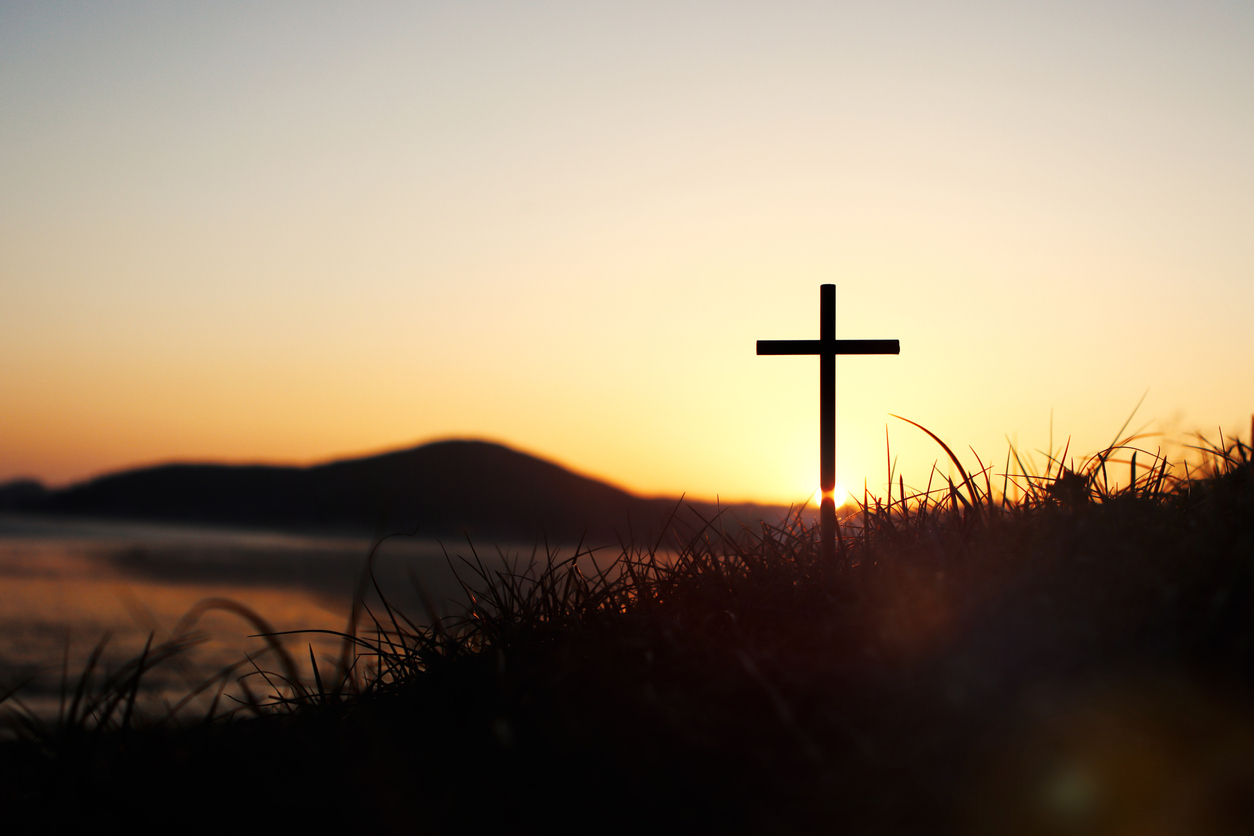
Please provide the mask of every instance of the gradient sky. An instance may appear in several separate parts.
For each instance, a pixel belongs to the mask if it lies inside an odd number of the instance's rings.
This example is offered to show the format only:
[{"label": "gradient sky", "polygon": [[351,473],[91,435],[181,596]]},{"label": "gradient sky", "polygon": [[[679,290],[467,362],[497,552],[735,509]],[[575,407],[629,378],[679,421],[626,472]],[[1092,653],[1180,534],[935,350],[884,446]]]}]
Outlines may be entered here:
[{"label": "gradient sky", "polygon": [[176,460],[307,463],[454,436],[495,439],[646,494],[803,501],[818,483],[818,358],[755,357],[755,339],[817,338],[819,284],[838,285],[838,337],[901,339],[901,356],[838,359],[838,479],[880,490],[886,478],[885,425],[906,481],[920,486],[942,451],[892,412],[925,424],[975,463],[968,444],[1001,472],[1009,436],[1028,454],[1072,435],[1072,453],[1104,447],[1148,390],[1135,422],[1177,437],[1190,430],[1248,432],[1254,386],[1254,6],[1245,0],[1135,3],[818,2],[218,3],[0,2],[0,479],[33,475],[54,485],[124,467]]}]

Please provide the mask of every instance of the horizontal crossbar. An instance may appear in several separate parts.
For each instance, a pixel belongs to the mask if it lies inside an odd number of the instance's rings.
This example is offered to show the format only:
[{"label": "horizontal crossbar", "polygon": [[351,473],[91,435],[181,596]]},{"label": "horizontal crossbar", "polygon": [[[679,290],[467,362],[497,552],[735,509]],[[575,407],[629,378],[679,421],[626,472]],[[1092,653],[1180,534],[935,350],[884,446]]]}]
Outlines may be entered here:
[{"label": "horizontal crossbar", "polygon": [[840,339],[836,340],[757,340],[757,355],[819,355],[829,351],[835,354],[900,354],[900,340],[854,340]]}]

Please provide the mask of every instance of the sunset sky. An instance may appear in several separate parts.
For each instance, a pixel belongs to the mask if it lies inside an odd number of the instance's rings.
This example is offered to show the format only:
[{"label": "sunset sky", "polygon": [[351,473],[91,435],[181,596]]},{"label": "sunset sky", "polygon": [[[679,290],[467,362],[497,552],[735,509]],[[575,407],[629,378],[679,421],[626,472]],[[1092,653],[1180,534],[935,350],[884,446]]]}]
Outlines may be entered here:
[{"label": "sunset sky", "polygon": [[790,502],[805,500],[818,483],[818,359],[754,356],[755,340],[817,338],[819,284],[837,285],[838,337],[901,340],[901,356],[838,359],[838,480],[881,491],[887,471],[884,428],[907,483],[922,486],[942,450],[891,412],[928,426],[974,465],[971,447],[1001,472],[1009,436],[1027,455],[1072,436],[1072,453],[1104,447],[1148,390],[1134,423],[1179,439],[1192,430],[1248,434],[1254,394],[1254,12],[1249,0],[1135,3],[819,2],[0,3],[0,481],[30,475],[55,485],[126,467],[172,461],[310,463],[457,436],[497,440],[642,493]]}]

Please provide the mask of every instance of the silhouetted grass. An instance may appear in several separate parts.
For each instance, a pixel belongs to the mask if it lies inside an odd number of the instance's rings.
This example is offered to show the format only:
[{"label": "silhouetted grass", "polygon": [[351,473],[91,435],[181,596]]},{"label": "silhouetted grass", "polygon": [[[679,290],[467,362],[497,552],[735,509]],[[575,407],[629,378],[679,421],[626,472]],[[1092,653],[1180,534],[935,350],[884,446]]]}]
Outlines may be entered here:
[{"label": "silhouetted grass", "polygon": [[[938,438],[961,476],[912,490],[898,478],[883,499],[868,497],[843,522],[836,563],[820,561],[816,531],[799,512],[780,526],[725,531],[718,518],[675,539],[627,545],[614,555],[541,549],[506,572],[471,552],[462,563],[470,607],[458,616],[400,613],[372,591],[366,571],[339,659],[314,659],[305,674],[275,635],[272,656],[243,673],[244,697],[212,703],[197,720],[176,709],[155,717],[134,709],[141,677],[186,648],[195,612],[174,641],[151,647],[120,671],[65,684],[65,709],[52,724],[13,710],[15,738],[4,745],[0,785],[7,818],[29,828],[71,829],[112,818],[135,830],[317,827],[402,832],[611,832],[640,830],[766,833],[1254,833],[1254,467],[1250,445],[1234,438],[1198,442],[1198,469],[1173,468],[1132,436],[1079,463],[1053,450],[1039,471],[1012,449],[1003,468],[969,471]],[[233,607],[262,633],[273,633],[257,615],[213,600],[204,607]],[[205,687],[216,692],[235,670]]]}]

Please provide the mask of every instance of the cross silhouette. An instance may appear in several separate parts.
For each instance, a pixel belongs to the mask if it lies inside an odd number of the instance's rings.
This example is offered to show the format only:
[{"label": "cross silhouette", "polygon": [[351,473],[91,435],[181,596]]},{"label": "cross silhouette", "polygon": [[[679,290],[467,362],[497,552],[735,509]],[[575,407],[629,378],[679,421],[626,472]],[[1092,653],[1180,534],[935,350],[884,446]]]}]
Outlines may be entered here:
[{"label": "cross silhouette", "polygon": [[820,355],[820,463],[822,498],[820,509],[821,535],[821,553],[824,559],[831,560],[835,558],[835,538],[836,524],[833,492],[835,487],[835,358],[837,354],[900,354],[899,340],[837,340],[835,334],[835,284],[825,284],[821,286],[820,335],[819,340],[757,340],[757,355]]}]

